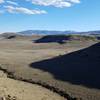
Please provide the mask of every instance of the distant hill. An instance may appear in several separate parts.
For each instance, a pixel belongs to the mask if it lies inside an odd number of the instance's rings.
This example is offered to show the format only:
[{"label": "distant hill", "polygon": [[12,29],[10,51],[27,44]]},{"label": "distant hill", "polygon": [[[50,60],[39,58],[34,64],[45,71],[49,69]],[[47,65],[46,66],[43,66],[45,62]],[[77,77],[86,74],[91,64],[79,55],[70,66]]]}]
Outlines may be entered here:
[{"label": "distant hill", "polygon": [[27,36],[16,33],[11,32],[8,32],[0,34],[0,39],[10,39],[23,38]]},{"label": "distant hill", "polygon": [[91,31],[83,32],[79,32],[80,34],[93,35],[100,35],[100,30],[96,31]]},{"label": "distant hill", "polygon": [[18,35],[16,33],[10,32],[5,32],[7,33],[0,34],[0,39],[9,39],[14,38]]},{"label": "distant hill", "polygon": [[99,34],[100,34],[100,30],[96,31],[93,31],[85,32],[92,35],[92,34],[96,34],[94,35]]},{"label": "distant hill", "polygon": [[56,42],[62,44],[66,43],[68,41],[86,41],[90,40],[94,41],[98,39],[97,38],[93,36],[77,35],[73,34],[74,35],[69,34],[71,35],[47,35],[43,36],[40,38],[36,40],[33,40],[33,42],[38,43],[49,43]]}]

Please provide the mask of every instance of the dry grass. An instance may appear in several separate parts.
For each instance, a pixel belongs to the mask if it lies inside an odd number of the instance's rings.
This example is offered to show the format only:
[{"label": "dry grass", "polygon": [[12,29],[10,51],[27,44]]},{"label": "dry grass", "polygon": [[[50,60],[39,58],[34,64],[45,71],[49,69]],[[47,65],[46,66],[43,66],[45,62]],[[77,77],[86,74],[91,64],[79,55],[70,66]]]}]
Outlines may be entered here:
[{"label": "dry grass", "polygon": [[71,96],[74,97],[82,98],[82,100],[99,100],[100,98],[100,91],[96,89],[92,89],[85,87],[81,85],[76,85],[66,82],[61,81],[54,78],[53,75],[48,72],[43,71],[38,69],[36,69],[29,67],[29,63],[30,64],[33,62],[39,61],[45,59],[51,58],[56,56],[61,55],[74,51],[87,47],[97,42],[89,41],[84,41],[86,42],[79,41],[81,42],[75,41],[67,42],[67,43],[62,45],[55,43],[50,43],[52,44],[46,43],[32,43],[32,39],[28,38],[19,38],[17,39],[13,39],[9,40],[3,39],[5,40],[0,40],[0,59],[1,69],[6,69],[6,71],[11,73],[11,74],[14,78],[19,79],[30,81],[30,80],[34,82],[39,82],[42,84],[47,84],[56,88],[60,90],[64,91]]}]

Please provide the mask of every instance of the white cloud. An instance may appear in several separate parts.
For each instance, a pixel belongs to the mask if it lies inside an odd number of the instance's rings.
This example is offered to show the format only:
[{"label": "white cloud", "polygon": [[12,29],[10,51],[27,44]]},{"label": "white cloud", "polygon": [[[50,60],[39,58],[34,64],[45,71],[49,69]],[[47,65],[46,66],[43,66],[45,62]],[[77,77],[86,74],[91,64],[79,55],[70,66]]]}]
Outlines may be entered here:
[{"label": "white cloud", "polygon": [[69,0],[70,2],[75,3],[80,3],[80,0]]},{"label": "white cloud", "polygon": [[18,6],[18,3],[16,2],[10,1],[6,1],[7,3],[13,5]]},{"label": "white cloud", "polygon": [[32,15],[35,14],[46,14],[47,12],[43,10],[31,10],[27,8],[22,7],[18,7],[8,6],[4,6],[9,13],[20,13]]},{"label": "white cloud", "polygon": [[[32,1],[32,3],[36,5],[47,6],[51,6],[63,8],[64,7],[71,7],[73,5],[71,4],[80,3],[80,0],[31,0]],[[29,0],[27,0],[25,1],[31,1]]]},{"label": "white cloud", "polygon": [[[29,7],[18,7],[20,6],[17,1],[19,0],[0,0],[0,4],[4,3],[3,4],[3,7],[1,4],[1,6],[3,10],[4,11],[0,11],[0,13],[8,12],[11,13],[20,13],[32,15],[35,14],[44,14],[48,13],[44,10],[32,9],[34,10],[27,8]],[[27,3],[30,2],[34,5],[47,6],[51,6],[61,8],[71,7],[73,4],[77,4],[80,3],[81,0],[20,0],[20,4],[25,2],[28,1]]]},{"label": "white cloud", "polygon": [[0,0],[0,4],[5,2],[4,1],[4,0]]}]

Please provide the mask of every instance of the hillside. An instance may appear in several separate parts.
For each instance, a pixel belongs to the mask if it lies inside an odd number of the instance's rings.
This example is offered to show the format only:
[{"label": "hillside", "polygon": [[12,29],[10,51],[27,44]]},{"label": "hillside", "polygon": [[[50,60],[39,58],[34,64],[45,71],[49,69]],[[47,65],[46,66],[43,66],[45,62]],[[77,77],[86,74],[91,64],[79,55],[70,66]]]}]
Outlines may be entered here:
[{"label": "hillside", "polygon": [[[67,43],[65,39],[65,43],[63,44],[59,43],[55,41],[54,40],[61,40],[61,41],[65,38],[66,40],[66,36],[64,34],[64,37],[60,35],[61,36],[56,36],[54,35],[50,37],[42,35],[34,35],[32,36],[26,36],[16,37],[9,39],[5,38],[0,40],[0,70],[1,70],[8,74],[8,77],[22,81],[29,82],[27,83],[37,84],[42,86],[50,90],[51,91],[53,91],[69,100],[73,100],[75,98],[81,98],[84,100],[98,100],[99,97],[100,99],[99,83],[100,82],[96,79],[97,80],[94,79],[97,75],[97,73],[94,77],[92,82],[92,78],[89,76],[86,78],[85,74],[82,73],[86,73],[87,76],[87,72],[85,71],[86,65],[83,63],[89,63],[87,62],[89,61],[86,62],[85,57],[87,61],[88,57],[84,56],[85,52],[80,53],[79,49],[84,49],[81,51],[87,51],[86,47],[87,48],[91,48],[90,46],[97,43],[99,41],[89,38],[83,37],[83,38],[79,36],[70,36],[69,39],[67,35]],[[44,43],[40,41],[42,43],[35,43],[36,40],[40,40],[41,39],[46,40],[42,38],[45,37],[47,38],[46,43]],[[53,37],[53,40],[51,43],[47,41],[49,37],[51,41]],[[89,66],[89,72],[91,76],[90,70],[92,72]],[[91,59],[94,59],[92,58],[88,58],[93,62]],[[76,68],[72,66],[77,65]],[[97,82],[98,81],[98,85],[97,83],[93,82],[95,81]],[[82,63],[82,64],[80,68],[80,63]],[[96,84],[97,84],[98,87],[96,87]],[[85,67],[83,68],[83,64]],[[82,66],[83,71],[81,69]],[[77,73],[79,70],[79,74]],[[93,60],[96,60],[96,56],[95,59]],[[90,77],[90,80],[88,80],[89,78]],[[80,55],[83,54],[83,56]],[[62,67],[59,66],[61,65]],[[96,89],[91,89],[94,88]]]},{"label": "hillside", "polygon": [[32,63],[32,64],[29,65],[33,68],[39,69],[50,73],[51,73],[55,79],[64,81],[68,81],[74,84],[83,85],[94,88],[96,88],[100,89],[100,79],[99,81],[98,77],[100,74],[100,67],[99,69],[100,63],[100,43],[98,43],[88,48],[86,48],[82,50],[76,51],[62,56],[54,57],[56,58],[41,61]]},{"label": "hillside", "polygon": [[51,43],[56,42],[60,44],[63,44],[68,42],[69,41],[95,41],[98,39],[96,37],[89,35],[91,36],[79,35],[47,35],[43,36],[43,37],[33,41],[33,42],[38,43]]},{"label": "hillside", "polygon": [[4,72],[0,71],[0,100],[65,100],[64,98],[53,92],[48,90],[49,89],[47,89],[35,84],[31,84],[29,83],[16,80],[9,78],[7,76]]}]

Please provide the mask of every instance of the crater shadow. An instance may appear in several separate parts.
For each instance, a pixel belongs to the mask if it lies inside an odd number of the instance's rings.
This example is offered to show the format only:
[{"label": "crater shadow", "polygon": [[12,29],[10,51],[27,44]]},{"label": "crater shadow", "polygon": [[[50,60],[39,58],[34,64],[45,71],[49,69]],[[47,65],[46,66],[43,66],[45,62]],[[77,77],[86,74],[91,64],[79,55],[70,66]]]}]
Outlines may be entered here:
[{"label": "crater shadow", "polygon": [[87,48],[77,51],[67,54],[60,56],[54,58],[41,61],[35,62],[30,64],[30,67],[38,69],[51,73],[54,77],[55,79],[60,80],[67,82],[71,82],[69,83],[80,85],[80,84],[85,86],[93,88],[97,88],[100,89],[100,77],[99,79],[100,73],[100,43],[97,43]]},{"label": "crater shadow", "polygon": [[38,43],[51,43],[55,42],[61,44],[62,44],[66,43],[67,39],[68,41],[70,36],[64,35],[47,35],[45,36],[44,36],[41,38],[33,41],[33,42]]}]

